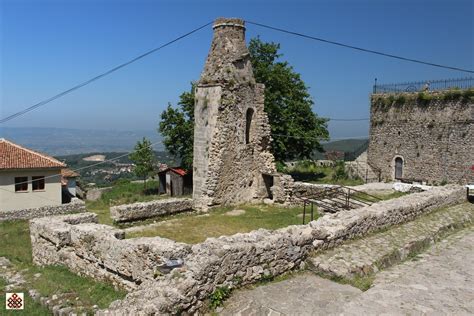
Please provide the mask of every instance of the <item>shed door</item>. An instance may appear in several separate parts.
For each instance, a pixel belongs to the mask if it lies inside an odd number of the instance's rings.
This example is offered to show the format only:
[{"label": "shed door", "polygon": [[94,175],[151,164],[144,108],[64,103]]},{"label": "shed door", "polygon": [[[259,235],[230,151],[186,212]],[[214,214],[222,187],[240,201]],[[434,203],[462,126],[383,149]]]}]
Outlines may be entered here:
[{"label": "shed door", "polygon": [[170,195],[172,195],[171,192],[171,176],[169,172],[167,172],[166,175],[166,193]]},{"label": "shed door", "polygon": [[399,157],[398,156],[395,160],[395,179],[401,179],[403,176],[403,159]]}]

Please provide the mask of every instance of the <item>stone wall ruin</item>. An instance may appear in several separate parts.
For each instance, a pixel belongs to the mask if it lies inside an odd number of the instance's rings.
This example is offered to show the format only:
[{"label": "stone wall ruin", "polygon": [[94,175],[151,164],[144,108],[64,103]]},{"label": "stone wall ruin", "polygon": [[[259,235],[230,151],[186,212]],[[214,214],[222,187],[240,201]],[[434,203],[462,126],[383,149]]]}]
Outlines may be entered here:
[{"label": "stone wall ruin", "polygon": [[268,119],[264,109],[264,85],[255,82],[249,53],[245,43],[245,25],[242,19],[216,19],[213,27],[214,34],[209,54],[202,74],[195,92],[195,115],[193,177],[193,198],[196,209],[205,209],[210,206],[224,204],[235,204],[272,197],[264,179],[265,174],[269,176],[276,173],[273,156],[269,151],[271,139]]},{"label": "stone wall ruin", "polygon": [[[275,276],[298,267],[311,251],[334,247],[348,240],[366,235],[371,232],[411,220],[420,215],[442,207],[459,203],[465,200],[465,189],[457,186],[434,187],[429,191],[417,193],[378,203],[366,207],[324,216],[306,225],[295,225],[271,231],[265,229],[216,238],[209,238],[200,244],[190,245],[158,237],[125,239],[122,230],[98,224],[96,215],[88,213],[35,219],[30,222],[30,229],[34,263],[41,265],[52,264],[62,264],[77,273],[98,279],[111,281],[115,286],[125,288],[130,291],[125,299],[111,304],[109,312],[118,312],[124,315],[153,314],[174,314],[185,311],[194,313],[218,286],[236,287],[254,282],[267,276]],[[167,259],[182,258],[185,264],[167,274],[161,273],[159,268]]]}]

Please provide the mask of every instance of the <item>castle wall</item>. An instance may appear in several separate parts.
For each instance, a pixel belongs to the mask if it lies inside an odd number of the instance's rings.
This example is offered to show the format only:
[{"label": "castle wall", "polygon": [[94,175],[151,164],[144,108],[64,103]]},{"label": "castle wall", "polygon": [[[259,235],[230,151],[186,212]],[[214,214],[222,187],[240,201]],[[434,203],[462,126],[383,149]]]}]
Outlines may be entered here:
[{"label": "castle wall", "polygon": [[395,179],[395,159],[399,156],[403,161],[402,178],[409,179],[423,180],[431,184],[439,184],[444,182],[455,183],[465,183],[474,181],[474,171],[469,170],[474,163],[474,105],[472,99],[467,93],[459,94],[457,98],[450,98],[449,92],[404,93],[398,95],[374,94],[371,98],[371,115],[370,138],[368,153],[368,164],[381,174],[383,180],[391,180]]}]

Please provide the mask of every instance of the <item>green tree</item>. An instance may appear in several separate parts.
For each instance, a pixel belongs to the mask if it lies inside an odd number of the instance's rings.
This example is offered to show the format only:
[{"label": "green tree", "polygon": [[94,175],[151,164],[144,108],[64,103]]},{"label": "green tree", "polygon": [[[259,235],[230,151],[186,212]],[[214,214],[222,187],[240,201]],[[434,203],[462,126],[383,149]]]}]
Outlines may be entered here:
[{"label": "green tree", "polygon": [[179,158],[183,167],[191,170],[193,161],[193,146],[194,124],[194,92],[195,84],[191,82],[191,91],[180,94],[179,108],[175,109],[169,103],[166,110],[162,112],[158,130],[159,132],[164,138],[163,142],[167,150],[174,156]]},{"label": "green tree", "polygon": [[[265,110],[269,118],[273,140],[272,151],[277,161],[283,161],[296,158],[302,159],[309,158],[314,150],[324,151],[319,141],[328,139],[327,120],[319,117],[312,110],[313,102],[306,86],[298,73],[286,62],[279,61],[282,55],[277,53],[281,45],[274,43],[266,43],[257,38],[250,40],[249,49],[253,69],[256,81],[265,84]],[[161,115],[161,119],[158,130],[164,138],[164,144],[168,151],[175,156],[180,158],[184,167],[188,168],[192,167],[194,120],[194,84],[192,84],[191,90],[180,95],[179,108],[173,108],[170,103],[167,108]]]},{"label": "green tree", "polygon": [[306,85],[299,74],[285,61],[279,61],[282,55],[278,53],[280,45],[276,43],[266,43],[257,38],[253,38],[249,44],[249,51],[256,81],[265,84],[265,110],[269,118],[273,139],[272,150],[276,160],[283,161],[297,158],[302,159],[310,158],[314,150],[324,151],[319,140],[326,140],[330,137],[327,128],[327,120],[319,117],[312,111],[313,102]]},{"label": "green tree", "polygon": [[154,171],[153,165],[155,158],[151,142],[144,137],[143,136],[142,142],[138,141],[135,146],[134,150],[129,156],[130,160],[135,164],[134,170],[135,174],[139,177],[143,177],[144,181],[144,187],[146,190],[146,180],[149,175]]}]

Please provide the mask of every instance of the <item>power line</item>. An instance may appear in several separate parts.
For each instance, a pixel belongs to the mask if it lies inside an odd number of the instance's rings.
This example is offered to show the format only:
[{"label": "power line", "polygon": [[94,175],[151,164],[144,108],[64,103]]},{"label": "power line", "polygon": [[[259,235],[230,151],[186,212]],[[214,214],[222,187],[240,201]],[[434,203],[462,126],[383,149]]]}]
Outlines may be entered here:
[{"label": "power line", "polygon": [[134,58],[111,69],[84,82],[77,85],[54,96],[48,99],[42,101],[36,104],[25,109],[8,116],[0,119],[0,124],[11,120],[17,117],[25,114],[37,108],[47,104],[76,90],[108,75],[143,58],[178,41],[196,32],[213,23],[212,21],[199,27],[164,44]]},{"label": "power line", "polygon": [[369,118],[352,118],[354,119],[346,118],[335,118],[323,117],[323,119],[328,119],[330,121],[367,121],[371,119]]},{"label": "power line", "polygon": [[474,71],[472,70],[455,67],[438,64],[410,58],[395,55],[373,50],[354,46],[321,38],[308,35],[292,31],[287,30],[280,28],[259,23],[246,20],[246,23],[277,31],[301,37],[314,40],[331,44],[343,47],[361,51],[374,54],[406,61],[416,63],[437,67],[447,69],[453,70],[470,73],[474,73]]}]

